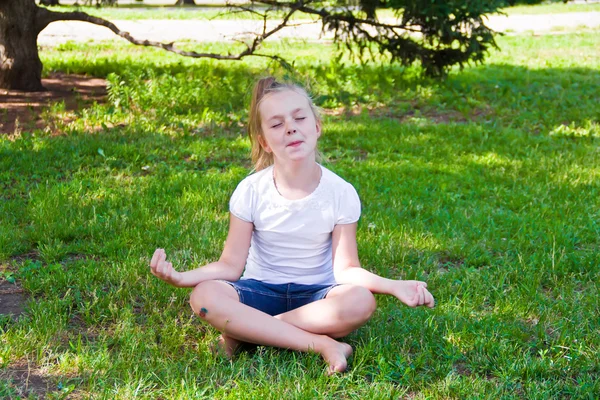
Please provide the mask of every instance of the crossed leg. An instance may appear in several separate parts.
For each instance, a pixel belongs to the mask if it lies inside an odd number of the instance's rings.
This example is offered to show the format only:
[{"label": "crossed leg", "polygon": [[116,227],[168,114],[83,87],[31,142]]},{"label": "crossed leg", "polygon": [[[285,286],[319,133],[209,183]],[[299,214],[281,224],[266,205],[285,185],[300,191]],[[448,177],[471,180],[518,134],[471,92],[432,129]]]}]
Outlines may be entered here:
[{"label": "crossed leg", "polygon": [[376,308],[375,298],[369,290],[359,286],[349,285],[340,285],[331,289],[325,298],[274,317],[306,331],[318,334],[323,334],[335,338],[340,338],[346,336],[366,323],[370,318]]},{"label": "crossed leg", "polygon": [[369,319],[375,309],[375,301],[373,295],[366,289],[356,286],[344,285],[333,288],[324,299],[274,317],[240,303],[236,290],[226,283],[217,281],[205,281],[196,286],[190,297],[190,303],[194,312],[222,333],[221,343],[224,349],[230,356],[241,341],[301,351],[314,351],[320,354],[328,364],[330,373],[344,371],[347,366],[347,358],[352,354],[352,348],[347,344],[332,339],[344,336],[361,326]]}]

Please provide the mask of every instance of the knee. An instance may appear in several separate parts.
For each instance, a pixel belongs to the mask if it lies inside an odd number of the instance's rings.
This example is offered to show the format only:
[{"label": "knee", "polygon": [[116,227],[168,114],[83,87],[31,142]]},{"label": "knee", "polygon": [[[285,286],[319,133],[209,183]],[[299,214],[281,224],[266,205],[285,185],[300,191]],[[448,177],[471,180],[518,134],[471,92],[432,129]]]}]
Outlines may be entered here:
[{"label": "knee", "polygon": [[213,305],[215,300],[218,296],[219,283],[214,281],[204,281],[195,286],[190,295],[190,305],[194,313],[204,318],[207,309],[214,309]]},{"label": "knee", "polygon": [[376,310],[376,301],[374,295],[366,288],[359,286],[353,286],[350,290],[349,297],[351,300],[351,304],[350,313],[353,319],[364,322],[368,320]]}]

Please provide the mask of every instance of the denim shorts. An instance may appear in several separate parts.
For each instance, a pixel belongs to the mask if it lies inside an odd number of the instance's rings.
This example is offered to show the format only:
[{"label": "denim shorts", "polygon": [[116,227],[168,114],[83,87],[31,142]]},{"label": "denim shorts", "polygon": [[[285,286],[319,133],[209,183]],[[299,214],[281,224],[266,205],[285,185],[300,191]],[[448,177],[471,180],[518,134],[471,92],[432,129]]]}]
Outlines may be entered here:
[{"label": "denim shorts", "polygon": [[245,279],[232,282],[223,280],[237,290],[240,302],[244,304],[273,316],[287,312],[305,305],[325,298],[331,289],[339,285],[336,284],[328,285],[306,285],[290,283],[282,284],[269,284],[253,279]]}]

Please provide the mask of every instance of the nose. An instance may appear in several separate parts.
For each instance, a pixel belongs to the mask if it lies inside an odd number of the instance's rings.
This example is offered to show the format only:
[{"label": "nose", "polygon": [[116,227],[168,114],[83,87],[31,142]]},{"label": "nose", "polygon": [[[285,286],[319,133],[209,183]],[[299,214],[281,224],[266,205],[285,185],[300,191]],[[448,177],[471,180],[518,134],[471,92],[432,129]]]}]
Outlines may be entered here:
[{"label": "nose", "polygon": [[289,121],[291,122],[287,123],[286,129],[286,133],[289,135],[296,133],[296,129],[293,122]]}]

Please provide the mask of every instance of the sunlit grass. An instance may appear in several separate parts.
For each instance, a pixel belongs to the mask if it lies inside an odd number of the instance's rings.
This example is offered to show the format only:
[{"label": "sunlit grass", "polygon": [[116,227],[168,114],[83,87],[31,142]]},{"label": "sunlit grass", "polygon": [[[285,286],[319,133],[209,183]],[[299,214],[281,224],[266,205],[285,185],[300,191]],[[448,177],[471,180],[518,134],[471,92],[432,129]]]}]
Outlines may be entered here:
[{"label": "sunlit grass", "polygon": [[509,15],[525,15],[548,14],[555,14],[577,12],[600,12],[600,3],[575,3],[571,2],[565,3],[561,1],[560,1],[550,3],[533,5],[518,5],[511,7],[504,8],[502,11]]},{"label": "sunlit grass", "polygon": [[[233,8],[228,9],[224,7],[184,7],[162,6],[132,5],[121,5],[117,7],[107,7],[99,8],[95,7],[64,5],[59,7],[53,7],[52,10],[61,12],[82,11],[92,15],[107,19],[118,20],[137,20],[158,19],[191,20],[195,19],[202,20],[222,20],[251,19],[262,20],[262,17],[254,13]],[[596,3],[584,4],[576,4],[557,2],[549,4],[527,5],[512,6],[500,9],[500,12],[509,15],[529,15],[556,14],[578,12],[600,12],[600,4]],[[383,19],[393,18],[397,15],[390,9],[378,9],[377,14],[378,18]],[[309,14],[298,13],[292,19],[314,19]],[[285,15],[281,12],[269,12],[273,17]],[[265,10],[259,7],[258,11]]]},{"label": "sunlit grass", "polygon": [[[75,119],[50,131],[24,131],[20,138],[0,138],[0,264],[30,297],[21,319],[0,318],[0,372],[23,358],[42,368],[56,398],[70,392],[96,398],[430,398],[594,398],[598,391],[598,296],[600,272],[600,143],[598,138],[600,63],[597,32],[554,36],[498,38],[502,51],[493,53],[485,65],[453,71],[445,81],[420,78],[417,69],[375,64],[361,66],[344,58],[339,62],[330,46],[288,42],[269,44],[265,50],[284,54],[297,68],[293,74],[260,58],[234,63],[187,59],[126,44],[69,44],[41,51],[46,73],[57,71],[106,77],[110,83],[108,101],[77,111]],[[326,165],[356,186],[364,205],[358,235],[362,265],[389,277],[426,279],[439,304],[434,310],[410,310],[383,296],[372,321],[347,339],[356,348],[348,374],[327,378],[319,356],[263,348],[244,353],[232,363],[209,352],[217,334],[194,317],[186,301],[190,291],[169,287],[148,273],[148,258],[156,246],[165,247],[179,269],[189,268],[218,258],[227,230],[227,201],[236,184],[250,171],[248,141],[244,135],[249,87],[256,78],[268,72],[287,75],[310,85],[316,101],[326,112],[321,148],[327,158]],[[0,378],[0,397],[15,396],[16,384]],[[204,50],[227,51],[223,44],[198,44]],[[57,106],[45,116],[50,119],[64,111]]]}]

